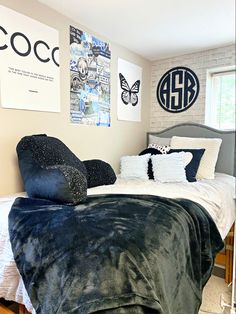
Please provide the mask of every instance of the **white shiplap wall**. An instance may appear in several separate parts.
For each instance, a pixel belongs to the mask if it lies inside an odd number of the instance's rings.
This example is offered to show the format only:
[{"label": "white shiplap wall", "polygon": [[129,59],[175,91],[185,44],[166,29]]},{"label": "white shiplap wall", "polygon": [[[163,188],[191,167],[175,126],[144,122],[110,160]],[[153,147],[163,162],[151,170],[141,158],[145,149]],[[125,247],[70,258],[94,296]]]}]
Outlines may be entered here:
[{"label": "white shiplap wall", "polygon": [[[151,94],[150,126],[150,131],[159,131],[165,128],[169,127],[178,123],[189,122],[204,123],[205,117],[205,108],[206,86],[207,70],[214,68],[217,68],[235,65],[235,45],[229,45],[231,46],[222,47],[205,51],[184,55],[173,58],[161,60],[158,60],[152,63]],[[200,90],[199,95],[195,103],[187,110],[181,113],[170,113],[161,108],[156,97],[156,90],[158,82],[163,74],[170,69],[177,66],[185,66],[193,70],[198,77],[200,85]]]}]

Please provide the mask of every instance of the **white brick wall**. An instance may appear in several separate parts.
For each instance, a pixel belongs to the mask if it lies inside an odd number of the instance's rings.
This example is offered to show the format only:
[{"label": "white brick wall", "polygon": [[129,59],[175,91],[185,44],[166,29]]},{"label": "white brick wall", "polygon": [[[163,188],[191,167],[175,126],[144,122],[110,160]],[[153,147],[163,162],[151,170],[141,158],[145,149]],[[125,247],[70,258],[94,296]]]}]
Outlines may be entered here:
[{"label": "white brick wall", "polygon": [[[235,65],[235,45],[229,45],[231,46],[222,47],[205,51],[185,55],[163,60],[158,60],[152,63],[151,96],[150,125],[150,131],[159,131],[178,123],[189,122],[204,123],[205,117],[205,108],[206,86],[207,70],[214,68]],[[170,69],[177,66],[185,66],[193,70],[198,77],[200,85],[200,91],[196,102],[187,110],[181,113],[170,113],[161,108],[156,97],[156,91],[157,85],[162,75]]]}]

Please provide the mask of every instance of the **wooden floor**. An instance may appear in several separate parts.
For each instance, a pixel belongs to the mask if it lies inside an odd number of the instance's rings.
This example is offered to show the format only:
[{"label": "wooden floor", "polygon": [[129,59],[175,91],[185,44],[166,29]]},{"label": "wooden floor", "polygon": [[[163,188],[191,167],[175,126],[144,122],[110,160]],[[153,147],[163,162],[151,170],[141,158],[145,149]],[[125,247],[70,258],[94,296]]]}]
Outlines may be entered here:
[{"label": "wooden floor", "polygon": [[0,304],[0,314],[30,314],[26,309],[24,306],[25,305],[20,305],[20,304],[18,305],[16,310],[14,310],[14,311],[5,306],[6,305]]},{"label": "wooden floor", "polygon": [[224,267],[225,271],[225,281],[228,285],[229,284],[232,282],[233,266],[233,246],[235,234],[234,236],[234,225],[233,225],[230,231],[225,240],[225,246],[223,250],[216,256],[215,264],[219,265]]}]

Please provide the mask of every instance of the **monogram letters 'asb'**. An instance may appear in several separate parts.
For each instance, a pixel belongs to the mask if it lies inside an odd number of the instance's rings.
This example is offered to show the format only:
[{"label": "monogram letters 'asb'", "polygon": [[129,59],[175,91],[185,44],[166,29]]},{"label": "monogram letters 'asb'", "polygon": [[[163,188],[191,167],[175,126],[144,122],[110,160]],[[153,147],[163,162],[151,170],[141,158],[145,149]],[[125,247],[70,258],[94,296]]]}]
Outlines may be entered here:
[{"label": "monogram letters 'asb'", "polygon": [[186,67],[175,67],[166,72],[161,78],[158,84],[156,93],[157,99],[162,108],[167,111],[173,113],[177,113],[185,111],[193,105],[197,98],[199,93],[199,81],[195,73],[190,69]]}]

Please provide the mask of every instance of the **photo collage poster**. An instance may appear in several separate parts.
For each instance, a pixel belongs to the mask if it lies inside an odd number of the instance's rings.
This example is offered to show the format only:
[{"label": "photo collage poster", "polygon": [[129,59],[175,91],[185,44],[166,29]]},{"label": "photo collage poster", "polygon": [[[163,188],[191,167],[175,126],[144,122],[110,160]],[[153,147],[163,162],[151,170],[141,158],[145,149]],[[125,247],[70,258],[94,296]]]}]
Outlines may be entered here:
[{"label": "photo collage poster", "polygon": [[110,115],[110,68],[111,52],[109,48],[109,44],[87,33],[72,26],[70,26],[70,118],[72,123],[79,124],[101,126],[111,126]]}]

